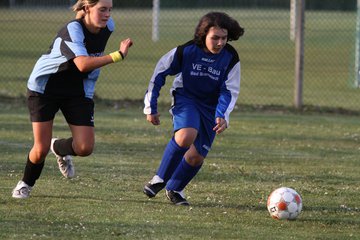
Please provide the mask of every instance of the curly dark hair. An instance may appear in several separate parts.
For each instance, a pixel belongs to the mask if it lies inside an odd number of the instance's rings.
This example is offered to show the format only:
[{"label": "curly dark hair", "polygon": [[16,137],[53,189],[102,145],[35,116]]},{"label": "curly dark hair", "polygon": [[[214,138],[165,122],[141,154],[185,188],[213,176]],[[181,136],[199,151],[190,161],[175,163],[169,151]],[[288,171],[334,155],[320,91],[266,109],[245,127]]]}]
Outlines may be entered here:
[{"label": "curly dark hair", "polygon": [[237,40],[244,34],[244,30],[235,19],[231,18],[228,14],[221,12],[209,12],[201,18],[195,30],[194,41],[198,46],[203,47],[205,46],[205,42],[206,36],[208,32],[211,27],[217,27],[227,29],[228,33],[228,41]]}]

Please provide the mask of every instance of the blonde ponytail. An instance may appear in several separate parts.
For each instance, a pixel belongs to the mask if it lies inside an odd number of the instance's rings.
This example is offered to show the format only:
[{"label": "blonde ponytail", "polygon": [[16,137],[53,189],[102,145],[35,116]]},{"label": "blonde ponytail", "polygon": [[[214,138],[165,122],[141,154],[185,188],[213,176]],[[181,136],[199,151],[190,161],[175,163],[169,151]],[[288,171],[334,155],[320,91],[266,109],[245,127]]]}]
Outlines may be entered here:
[{"label": "blonde ponytail", "polygon": [[84,4],[85,1],[83,0],[78,0],[72,7],[72,9],[75,13],[76,12],[83,10]]},{"label": "blonde ponytail", "polygon": [[72,6],[72,10],[75,12],[78,12],[82,10],[84,10],[85,5],[86,6],[90,6],[91,7],[95,5],[100,1],[98,0],[79,0]]}]

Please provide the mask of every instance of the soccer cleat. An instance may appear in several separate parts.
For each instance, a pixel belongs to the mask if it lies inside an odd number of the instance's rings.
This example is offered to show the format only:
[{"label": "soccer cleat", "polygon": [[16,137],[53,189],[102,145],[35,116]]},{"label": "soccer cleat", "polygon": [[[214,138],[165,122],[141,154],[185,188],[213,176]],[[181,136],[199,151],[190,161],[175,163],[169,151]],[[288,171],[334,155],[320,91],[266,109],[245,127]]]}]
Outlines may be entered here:
[{"label": "soccer cleat", "polygon": [[163,189],[165,187],[166,183],[164,183],[162,179],[157,175],[155,175],[150,182],[147,183],[144,187],[143,191],[145,195],[146,195],[150,198],[155,197],[157,193]]},{"label": "soccer cleat", "polygon": [[166,195],[169,200],[174,204],[178,206],[180,205],[184,206],[188,206],[190,205],[188,201],[185,198],[183,191],[179,192],[171,190],[166,190]]},{"label": "soccer cleat", "polygon": [[13,190],[12,193],[12,197],[14,198],[21,199],[28,198],[30,194],[32,187],[31,187],[24,182],[23,181],[19,181],[17,185]]},{"label": "soccer cleat", "polygon": [[72,158],[70,155],[62,156],[58,155],[54,150],[54,142],[58,139],[56,138],[52,138],[51,143],[50,150],[51,148],[52,153],[56,156],[59,169],[62,174],[65,178],[73,178],[75,175],[75,170],[72,162]]}]

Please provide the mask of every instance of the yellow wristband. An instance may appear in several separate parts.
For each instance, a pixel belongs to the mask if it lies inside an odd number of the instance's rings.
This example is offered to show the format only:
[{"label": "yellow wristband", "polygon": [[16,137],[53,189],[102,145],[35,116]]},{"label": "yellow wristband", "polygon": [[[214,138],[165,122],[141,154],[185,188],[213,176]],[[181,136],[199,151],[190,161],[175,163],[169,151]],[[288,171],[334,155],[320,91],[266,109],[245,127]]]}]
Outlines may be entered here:
[{"label": "yellow wristband", "polygon": [[123,58],[123,57],[121,53],[119,52],[121,51],[117,51],[113,52],[109,54],[111,57],[114,63],[118,62],[124,59]]}]

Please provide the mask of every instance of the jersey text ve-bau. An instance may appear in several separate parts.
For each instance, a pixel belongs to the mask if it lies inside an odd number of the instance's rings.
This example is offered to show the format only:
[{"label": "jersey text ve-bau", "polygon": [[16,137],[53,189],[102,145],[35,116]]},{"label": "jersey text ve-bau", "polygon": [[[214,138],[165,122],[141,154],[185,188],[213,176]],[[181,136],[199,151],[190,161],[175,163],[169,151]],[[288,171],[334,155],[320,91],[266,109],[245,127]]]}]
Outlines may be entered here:
[{"label": "jersey text ve-bau", "polygon": [[161,87],[165,84],[165,78],[169,75],[176,75],[171,89],[171,95],[180,94],[191,99],[200,106],[215,110],[215,117],[220,117],[225,119],[229,126],[229,115],[236,103],[240,89],[240,61],[237,52],[231,45],[227,44],[219,54],[213,54],[205,51],[198,46],[192,41],[171,50],[161,58],[157,64],[149,84],[144,100],[145,107],[144,114],[157,114],[157,100],[159,96]]}]

